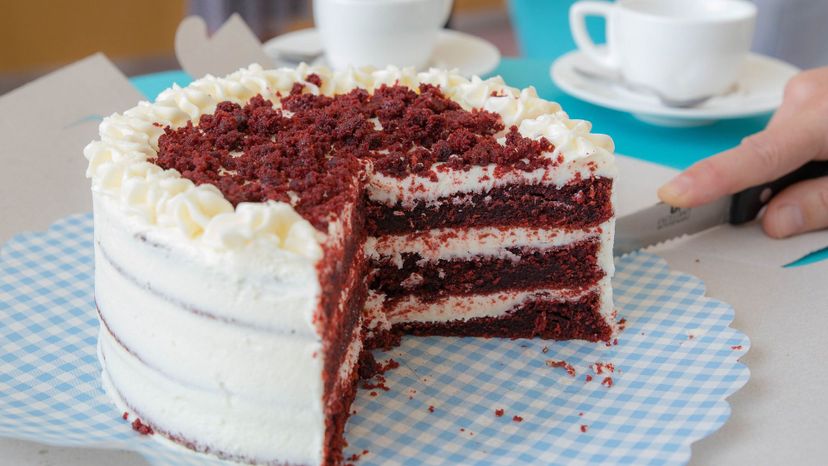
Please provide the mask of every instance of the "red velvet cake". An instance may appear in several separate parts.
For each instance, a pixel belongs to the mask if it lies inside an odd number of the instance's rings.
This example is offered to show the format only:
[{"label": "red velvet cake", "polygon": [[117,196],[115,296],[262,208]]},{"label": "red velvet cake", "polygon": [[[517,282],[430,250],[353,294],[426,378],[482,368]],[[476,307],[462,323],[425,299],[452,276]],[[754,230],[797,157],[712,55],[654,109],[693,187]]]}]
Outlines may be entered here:
[{"label": "red velvet cake", "polygon": [[96,297],[101,325],[99,346],[104,386],[119,408],[139,417],[158,436],[203,453],[254,464],[339,464],[342,460],[343,432],[359,374],[373,370],[369,349],[394,345],[403,334],[610,341],[613,333],[611,287],[614,218],[612,142],[606,136],[591,134],[589,123],[568,118],[556,104],[539,99],[531,88],[522,91],[506,86],[499,78],[470,80],[446,71],[354,70],[333,73],[324,69],[266,70],[253,66],[222,79],[208,76],[103,122],[100,139],[86,148],[95,201]]}]

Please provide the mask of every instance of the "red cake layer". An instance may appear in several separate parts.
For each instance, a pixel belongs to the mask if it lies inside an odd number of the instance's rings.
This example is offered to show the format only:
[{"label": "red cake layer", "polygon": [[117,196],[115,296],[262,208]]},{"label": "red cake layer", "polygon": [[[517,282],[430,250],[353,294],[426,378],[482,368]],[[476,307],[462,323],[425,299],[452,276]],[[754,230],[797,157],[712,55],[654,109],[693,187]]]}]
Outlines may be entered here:
[{"label": "red cake layer", "polygon": [[369,235],[399,234],[436,228],[457,227],[483,227],[487,226],[556,228],[579,229],[596,226],[610,219],[614,214],[611,198],[612,179],[599,177],[586,180],[577,180],[560,187],[552,185],[509,185],[478,193],[461,193],[439,199],[435,202],[418,200],[412,207],[403,206],[399,203],[391,206],[371,201],[367,204],[367,227]]},{"label": "red cake layer", "polygon": [[[398,267],[390,258],[370,262],[372,273],[369,288],[383,293],[391,300],[402,295],[413,294],[420,296],[421,300],[439,299],[447,295],[462,295],[484,293],[510,289],[529,289],[541,286],[548,288],[568,288],[590,286],[605,276],[605,272],[597,264],[597,253],[601,244],[597,238],[547,249],[507,248],[509,252],[520,257],[516,259],[511,257],[481,256],[424,262],[422,256],[416,253],[402,253],[402,267]],[[411,280],[411,274],[416,274],[417,280]]]},{"label": "red cake layer", "polygon": [[540,338],[557,340],[580,339],[594,342],[610,340],[612,329],[601,314],[601,302],[598,292],[587,295],[576,301],[562,302],[540,299],[523,304],[509,311],[505,316],[475,318],[464,321],[434,322],[425,323],[415,322],[394,324],[390,332],[391,336],[379,336],[371,342],[375,345],[383,345],[395,340],[394,335],[409,334],[423,336],[431,335],[515,338]]},{"label": "red cake layer", "polygon": [[[359,327],[367,293],[367,285],[364,278],[367,272],[367,260],[363,252],[363,245],[365,241],[364,210],[359,202],[355,203],[349,223],[352,231],[346,232],[342,249],[334,250],[328,246],[323,260],[317,265],[322,293],[319,310],[315,316],[316,324],[322,340],[324,358],[323,387],[323,398],[325,417],[325,439],[323,455],[325,464],[338,464],[342,463],[343,434],[351,403],[355,395],[357,372],[356,366],[350,380],[339,381],[340,370],[354,337],[360,337]],[[349,290],[343,297],[342,289]]]}]

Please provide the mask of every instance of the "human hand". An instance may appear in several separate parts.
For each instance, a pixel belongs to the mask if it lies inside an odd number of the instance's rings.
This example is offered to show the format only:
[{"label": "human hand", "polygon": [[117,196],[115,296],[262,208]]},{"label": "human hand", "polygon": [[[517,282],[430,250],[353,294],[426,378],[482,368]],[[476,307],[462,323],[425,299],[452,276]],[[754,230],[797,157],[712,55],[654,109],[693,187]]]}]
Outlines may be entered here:
[{"label": "human hand", "polygon": [[[745,138],[739,146],[698,162],[659,189],[658,195],[665,203],[678,207],[694,207],[763,183],[774,180],[813,160],[828,160],[828,66],[803,72],[794,77],[786,86],[782,104],[771,119],[765,130]],[[762,220],[763,229],[770,237],[781,238],[828,227],[828,176],[801,182],[787,188],[775,196],[768,205]]]}]

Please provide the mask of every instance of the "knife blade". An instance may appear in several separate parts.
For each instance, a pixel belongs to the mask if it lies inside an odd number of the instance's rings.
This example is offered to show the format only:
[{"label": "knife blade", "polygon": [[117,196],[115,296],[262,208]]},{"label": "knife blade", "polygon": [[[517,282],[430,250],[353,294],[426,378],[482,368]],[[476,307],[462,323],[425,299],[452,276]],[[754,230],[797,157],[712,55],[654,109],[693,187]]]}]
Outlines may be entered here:
[{"label": "knife blade", "polygon": [[733,195],[724,197],[705,205],[692,208],[678,208],[663,203],[659,203],[636,212],[617,219],[615,241],[613,251],[615,257],[675,238],[700,232],[718,225],[726,223],[737,225],[754,220],[763,207],[777,194],[792,184],[809,179],[828,176],[828,161],[816,161],[807,163],[798,169],[774,181],[749,188]]}]

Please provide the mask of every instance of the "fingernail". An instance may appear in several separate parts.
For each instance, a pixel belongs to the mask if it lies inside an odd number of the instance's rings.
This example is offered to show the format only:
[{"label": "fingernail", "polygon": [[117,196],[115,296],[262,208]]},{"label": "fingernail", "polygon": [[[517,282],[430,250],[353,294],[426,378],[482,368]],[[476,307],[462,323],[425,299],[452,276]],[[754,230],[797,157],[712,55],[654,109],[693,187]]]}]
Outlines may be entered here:
[{"label": "fingernail", "polygon": [[683,198],[690,192],[692,185],[692,180],[687,176],[683,174],[677,176],[659,189],[659,196],[666,200],[677,200]]},{"label": "fingernail", "polygon": [[804,227],[804,218],[801,210],[796,204],[787,204],[777,208],[771,220],[774,226],[773,231],[780,237],[786,237],[801,232]]}]

